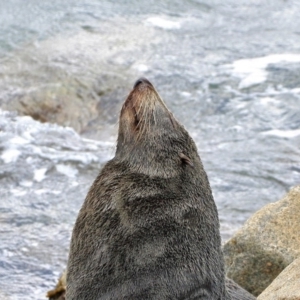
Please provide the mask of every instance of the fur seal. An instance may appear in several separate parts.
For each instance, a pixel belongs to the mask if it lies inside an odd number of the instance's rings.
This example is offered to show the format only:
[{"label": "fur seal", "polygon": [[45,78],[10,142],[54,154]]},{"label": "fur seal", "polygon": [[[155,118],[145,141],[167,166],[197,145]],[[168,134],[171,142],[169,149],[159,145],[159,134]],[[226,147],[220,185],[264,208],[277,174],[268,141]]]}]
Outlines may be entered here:
[{"label": "fur seal", "polygon": [[119,130],[115,157],[105,165],[91,187],[77,218],[72,235],[67,270],[67,279],[66,300],[123,299],[127,300],[154,299],[208,299],[212,300],[231,299],[225,285],[224,265],[221,244],[218,215],[208,179],[198,154],[195,143],[181,124],[176,120],[150,82],[142,77],[135,84],[122,107],[119,120]]}]

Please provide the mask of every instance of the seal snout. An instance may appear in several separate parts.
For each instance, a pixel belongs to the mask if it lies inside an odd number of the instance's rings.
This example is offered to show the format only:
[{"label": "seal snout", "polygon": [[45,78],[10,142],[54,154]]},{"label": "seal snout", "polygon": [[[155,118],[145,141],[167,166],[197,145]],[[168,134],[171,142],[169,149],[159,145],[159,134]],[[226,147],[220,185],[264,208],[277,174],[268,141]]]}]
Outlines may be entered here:
[{"label": "seal snout", "polygon": [[153,87],[153,86],[149,80],[143,77],[141,78],[139,78],[135,83],[133,89],[134,89],[140,86],[140,85],[144,85],[148,86]]}]

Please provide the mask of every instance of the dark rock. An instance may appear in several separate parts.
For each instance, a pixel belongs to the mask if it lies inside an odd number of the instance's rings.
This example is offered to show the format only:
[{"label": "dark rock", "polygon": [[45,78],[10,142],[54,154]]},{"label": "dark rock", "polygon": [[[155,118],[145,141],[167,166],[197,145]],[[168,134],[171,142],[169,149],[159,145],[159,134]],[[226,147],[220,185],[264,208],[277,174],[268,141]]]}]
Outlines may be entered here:
[{"label": "dark rock", "polygon": [[292,262],[289,266],[285,268],[266,290],[264,290],[262,294],[259,295],[258,300],[295,300],[300,299],[300,257]]}]

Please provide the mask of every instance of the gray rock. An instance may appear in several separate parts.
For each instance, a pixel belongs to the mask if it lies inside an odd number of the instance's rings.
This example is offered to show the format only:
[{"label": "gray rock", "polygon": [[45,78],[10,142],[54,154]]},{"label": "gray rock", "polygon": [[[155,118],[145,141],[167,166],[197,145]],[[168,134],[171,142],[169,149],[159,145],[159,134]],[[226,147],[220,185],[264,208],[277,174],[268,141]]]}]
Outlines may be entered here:
[{"label": "gray rock", "polygon": [[226,287],[231,297],[231,300],[252,300],[256,299],[254,296],[241,287],[236,283],[232,280],[228,278],[226,278]]},{"label": "gray rock", "polygon": [[296,300],[300,299],[300,257],[294,261],[286,268],[280,274],[272,283],[260,296],[259,294],[258,300]]},{"label": "gray rock", "polygon": [[3,110],[16,111],[21,115],[27,115],[38,121],[54,123],[64,126],[68,126],[74,128],[77,132],[91,136],[100,129],[116,123],[117,119],[117,112],[121,104],[122,97],[117,97],[119,91],[123,89],[121,86],[122,82],[112,76],[108,81],[104,76],[98,76],[98,80],[83,82],[85,80],[67,76],[60,78],[55,73],[52,78],[48,80],[54,83],[42,85],[36,88],[25,90],[24,88],[20,93],[11,95],[7,97],[7,101],[0,101],[0,106]]},{"label": "gray rock", "polygon": [[[50,122],[74,128],[78,133],[82,133],[87,137],[98,139],[102,135],[109,137],[111,132],[116,134],[115,125],[118,119],[120,108],[129,85],[141,74],[140,66],[144,66],[144,59],[151,55],[154,43],[164,42],[164,36],[157,34],[157,30],[148,26],[146,32],[144,26],[138,26],[131,22],[123,22],[121,27],[118,21],[112,23],[112,20],[102,20],[100,27],[92,30],[80,30],[76,33],[68,35],[56,35],[48,39],[43,39],[27,45],[23,45],[14,51],[10,52],[0,62],[0,108],[4,110],[16,111],[21,115],[28,115],[42,122]],[[152,45],[149,49],[149,40]]]},{"label": "gray rock", "polygon": [[238,232],[224,246],[224,254],[226,271],[226,275],[254,295],[257,296],[270,285],[273,280],[294,260],[300,256],[300,241],[299,237],[300,227],[300,185],[290,191],[284,198],[277,202],[269,204],[264,207],[252,216]]}]

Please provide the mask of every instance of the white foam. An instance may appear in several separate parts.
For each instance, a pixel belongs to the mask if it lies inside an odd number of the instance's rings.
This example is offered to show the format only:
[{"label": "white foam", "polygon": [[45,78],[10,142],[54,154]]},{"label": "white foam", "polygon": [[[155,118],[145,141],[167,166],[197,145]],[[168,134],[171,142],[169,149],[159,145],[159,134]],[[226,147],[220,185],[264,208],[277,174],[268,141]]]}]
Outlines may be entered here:
[{"label": "white foam", "polygon": [[12,193],[16,196],[24,196],[27,192],[28,191],[17,189],[11,189],[11,193]]},{"label": "white foam", "polygon": [[138,65],[134,65],[133,68],[140,72],[146,72],[150,69],[149,68],[147,65],[143,64],[136,64]]},{"label": "white foam", "polygon": [[300,62],[300,54],[274,54],[267,56],[249,59],[243,59],[235,61],[232,65],[233,69],[232,71],[234,76],[242,78],[239,84],[239,89],[247,88],[265,81],[267,77],[268,73],[266,69],[268,65],[273,63],[288,62]]},{"label": "white foam", "polygon": [[74,178],[77,175],[78,171],[78,170],[68,165],[62,164],[57,164],[56,167],[57,171],[62,174],[66,175],[66,176]]},{"label": "white foam", "polygon": [[19,136],[17,136],[13,137],[12,139],[10,139],[9,143],[11,144],[22,145],[30,143],[28,142],[29,141]]},{"label": "white foam", "polygon": [[181,26],[180,22],[171,21],[166,19],[159,16],[154,16],[156,17],[152,17],[148,18],[145,20],[146,24],[149,24],[153,26],[165,29],[179,29]]},{"label": "white foam", "polygon": [[21,180],[19,184],[24,187],[30,187],[34,184],[32,183],[34,182],[26,180],[22,180],[22,182]]},{"label": "white foam", "polygon": [[13,252],[6,249],[4,249],[2,250],[3,256],[8,257],[13,257],[15,254]]},{"label": "white foam", "polygon": [[292,130],[279,130],[275,129],[275,130],[266,131],[261,133],[265,135],[269,135],[276,136],[286,138],[293,138],[300,135],[300,129]]},{"label": "white foam", "polygon": [[267,110],[273,114],[276,113],[277,113],[279,117],[283,112],[282,111],[281,105],[281,101],[277,99],[274,97],[270,97],[266,96],[268,97],[262,97],[257,99],[257,100],[260,104],[260,105],[264,106]]},{"label": "white foam", "polygon": [[38,182],[40,182],[46,177],[45,174],[47,170],[47,168],[40,168],[42,169],[38,169],[34,171],[34,180]]},{"label": "white foam", "polygon": [[45,189],[38,189],[40,190],[35,190],[34,192],[35,194],[40,195],[45,194],[49,192],[49,190]]},{"label": "white foam", "polygon": [[54,194],[56,195],[61,194],[61,191],[58,191],[46,189],[38,189],[40,190],[35,190],[34,193],[38,195],[47,194]]},{"label": "white foam", "polygon": [[262,97],[264,98],[260,98],[261,103],[266,104],[276,104],[280,102],[277,100],[277,99],[269,97]]},{"label": "white foam", "polygon": [[300,88],[295,88],[290,91],[295,94],[300,94]]},{"label": "white foam", "polygon": [[19,150],[15,149],[8,149],[4,151],[3,152],[1,156],[2,160],[3,160],[5,164],[6,163],[16,162],[21,153]]},{"label": "white foam", "polygon": [[187,98],[191,97],[191,93],[186,91],[182,91],[181,94],[183,97]]}]

